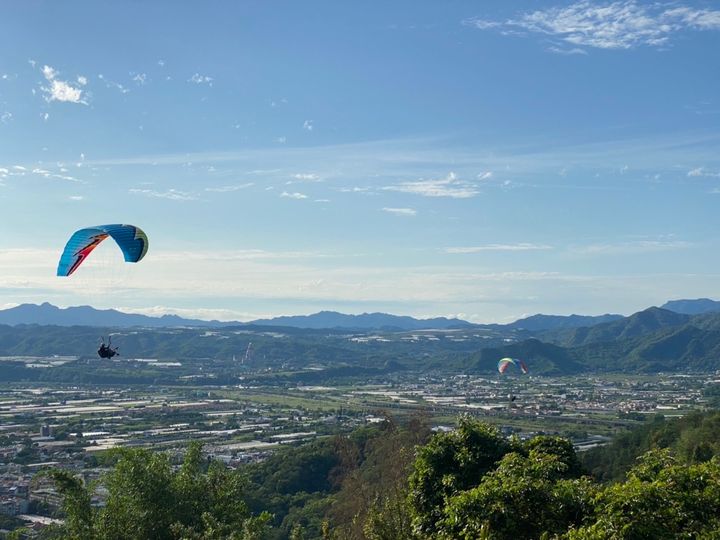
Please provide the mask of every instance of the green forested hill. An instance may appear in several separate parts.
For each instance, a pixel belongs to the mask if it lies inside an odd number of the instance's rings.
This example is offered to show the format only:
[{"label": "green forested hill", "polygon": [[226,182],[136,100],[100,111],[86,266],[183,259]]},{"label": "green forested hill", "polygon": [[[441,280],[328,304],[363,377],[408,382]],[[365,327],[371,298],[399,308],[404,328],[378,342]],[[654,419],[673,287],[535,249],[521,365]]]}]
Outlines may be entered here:
[{"label": "green forested hill", "polygon": [[580,328],[545,333],[540,336],[542,339],[568,347],[574,347],[639,337],[664,329],[681,326],[691,321],[691,316],[677,313],[656,307],[652,307],[625,318],[613,321]]}]

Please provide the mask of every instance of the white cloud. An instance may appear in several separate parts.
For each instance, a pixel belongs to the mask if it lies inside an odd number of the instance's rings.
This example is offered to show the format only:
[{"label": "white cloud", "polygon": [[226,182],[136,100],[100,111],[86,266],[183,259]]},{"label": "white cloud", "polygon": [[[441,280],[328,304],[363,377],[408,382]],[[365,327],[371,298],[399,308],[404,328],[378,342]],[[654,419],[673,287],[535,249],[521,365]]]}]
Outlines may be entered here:
[{"label": "white cloud", "polygon": [[0,123],[6,124],[10,122],[12,120],[13,116],[11,112],[7,111],[0,113]]},{"label": "white cloud", "polygon": [[294,174],[293,177],[296,180],[301,181],[316,182],[321,180],[320,176],[316,174],[312,173],[301,173],[297,174]]},{"label": "white cloud", "polygon": [[403,182],[397,185],[389,186],[382,188],[385,190],[396,191],[415,194],[427,197],[471,198],[480,193],[475,184],[459,180],[454,172],[450,172],[445,178],[440,179],[422,180]]},{"label": "white cloud", "polygon": [[78,195],[73,195],[68,197],[68,199],[72,201],[82,201],[86,198],[84,196]]},{"label": "white cloud", "polygon": [[[51,86],[40,87],[45,94],[45,100],[48,102],[56,101],[74,103],[87,105],[86,97],[87,95],[81,88],[73,86],[71,83],[57,79],[58,73],[55,69],[45,64],[41,70],[45,78]],[[87,79],[81,75],[78,79],[78,83],[82,86],[87,83]],[[80,82],[83,79],[84,83]]]},{"label": "white cloud", "polygon": [[[623,0],[611,2],[600,2],[583,0],[564,7],[555,7],[523,13],[516,18],[503,21],[491,21],[478,18],[467,20],[466,24],[482,30],[498,30],[505,34],[522,35],[533,33],[553,37],[571,45],[607,49],[629,49],[641,46],[659,47],[667,46],[673,34],[686,30],[720,30],[720,11],[683,6],[671,7],[671,4],[656,2],[644,4],[633,0]],[[566,54],[583,54],[572,49],[550,48],[551,52]]]},{"label": "white cloud", "polygon": [[42,114],[41,117],[44,120],[42,121],[47,121],[49,118],[50,117],[49,113],[46,112]]},{"label": "white cloud", "polygon": [[308,131],[312,131],[313,129],[313,121],[311,120],[305,120],[303,124],[303,129],[304,129]]},{"label": "white cloud", "polygon": [[314,202],[321,203],[328,203],[332,201],[329,199],[315,199]]},{"label": "white cloud", "polygon": [[200,73],[196,73],[187,81],[197,84],[207,84],[212,87],[213,78],[208,76],[199,74]]},{"label": "white cloud", "polygon": [[444,252],[451,254],[469,254],[490,251],[527,251],[552,250],[554,247],[544,244],[519,243],[515,244],[489,244],[477,246],[463,247],[453,247],[445,248]]},{"label": "white cloud", "polygon": [[382,207],[382,211],[398,216],[407,216],[405,217],[414,216],[417,214],[417,210],[410,208],[398,208]]},{"label": "white cloud", "polygon": [[132,78],[133,81],[140,86],[142,86],[146,84],[147,80],[147,75],[144,73],[137,73],[139,74],[135,74]]},{"label": "white cloud", "polygon": [[493,173],[490,171],[486,171],[477,175],[477,179],[482,181],[483,180],[488,180],[493,177]]},{"label": "white cloud", "polygon": [[169,200],[182,201],[197,200],[196,196],[190,193],[178,190],[172,188],[162,192],[148,189],[143,189],[133,188],[128,191],[134,194],[138,194],[150,197],[167,199]]},{"label": "white cloud", "polygon": [[217,192],[221,193],[228,192],[232,192],[242,190],[255,185],[252,181],[251,183],[240,184],[236,185],[231,185],[216,187],[211,187],[205,188],[205,191],[210,192]]},{"label": "white cloud", "polygon": [[280,196],[281,197],[295,199],[299,200],[303,199],[307,199],[308,197],[307,195],[297,192],[290,193],[285,191],[283,191]]},{"label": "white cloud", "polygon": [[56,70],[49,66],[45,65],[41,70],[43,74],[47,80],[51,80],[55,78],[57,74]]}]

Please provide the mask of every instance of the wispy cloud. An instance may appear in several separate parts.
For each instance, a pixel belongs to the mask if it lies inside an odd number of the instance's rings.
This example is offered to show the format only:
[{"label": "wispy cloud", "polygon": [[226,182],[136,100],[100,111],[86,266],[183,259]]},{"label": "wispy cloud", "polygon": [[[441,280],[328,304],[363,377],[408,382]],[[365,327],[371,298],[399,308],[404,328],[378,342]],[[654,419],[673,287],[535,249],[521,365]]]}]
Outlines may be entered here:
[{"label": "wispy cloud", "polygon": [[97,77],[105,83],[106,87],[111,88],[117,89],[119,91],[123,94],[129,93],[131,91],[125,87],[121,84],[111,80],[107,79],[103,74],[99,74]]},{"label": "wispy cloud", "polygon": [[633,254],[674,250],[680,250],[687,249],[693,246],[691,242],[669,239],[660,239],[656,240],[643,240],[627,242],[613,243],[593,244],[585,246],[577,246],[570,248],[572,252],[585,255],[606,255]]},{"label": "wispy cloud", "polygon": [[445,252],[451,254],[468,254],[491,251],[508,251],[512,252],[517,251],[526,251],[553,250],[552,246],[543,244],[523,243],[519,243],[515,244],[489,244],[476,246],[462,247],[449,247],[444,249]]},{"label": "wispy cloud", "polygon": [[215,187],[209,187],[205,188],[205,191],[210,192],[217,192],[221,193],[239,191],[251,187],[255,185],[255,184],[251,182],[249,183],[235,185],[231,185]]},{"label": "wispy cloud", "polygon": [[[32,174],[41,176],[45,178],[51,179],[55,179],[78,183],[87,183],[80,179],[70,175],[66,174],[66,169],[60,166],[59,171],[61,172],[54,172],[46,169],[40,168],[35,168],[31,170]],[[25,171],[24,167],[22,170]]]},{"label": "wispy cloud", "polygon": [[68,197],[68,200],[75,201],[82,201],[86,198],[84,196],[78,195],[72,195]]},{"label": "wispy cloud", "polygon": [[296,192],[292,192],[292,193],[285,191],[283,191],[279,197],[288,198],[299,200],[306,199],[308,198],[308,196],[302,193]]},{"label": "wispy cloud", "polygon": [[206,84],[212,87],[213,83],[213,78],[206,75],[198,74],[200,73],[194,73],[187,81],[197,84]]},{"label": "wispy cloud", "polygon": [[384,207],[380,210],[398,216],[402,216],[409,217],[414,216],[418,213],[415,209],[409,208],[398,208]]},{"label": "wispy cloud", "polygon": [[3,111],[5,112],[0,113],[0,123],[5,124],[9,123],[12,119],[13,117],[12,113],[8,111]]},{"label": "wispy cloud", "polygon": [[159,198],[178,201],[184,201],[197,200],[196,196],[190,193],[174,189],[169,189],[165,191],[158,191],[147,189],[130,188],[129,192],[135,194],[143,195],[149,197]]},{"label": "wispy cloud", "polygon": [[[673,35],[686,30],[720,30],[720,11],[694,8],[673,3],[640,3],[635,0],[627,0],[603,3],[587,0],[583,0],[567,6],[550,8],[522,13],[516,18],[499,21],[476,18],[465,20],[466,24],[481,30],[496,30],[505,34],[520,35],[535,34],[550,36],[570,45],[606,49],[629,49],[641,46],[660,47],[668,45]],[[582,54],[574,51],[556,47],[552,52],[567,54]]]},{"label": "wispy cloud", "polygon": [[313,182],[317,182],[322,180],[320,176],[316,174],[312,173],[299,173],[292,175],[293,179],[298,181]]},{"label": "wispy cloud", "polygon": [[87,94],[81,87],[87,85],[87,79],[81,76],[77,78],[77,83],[72,83],[58,79],[58,72],[52,67],[45,65],[42,70],[43,75],[49,84],[49,86],[43,86],[41,89],[45,95],[45,100],[48,102],[56,101],[74,103],[87,105],[86,98]]},{"label": "wispy cloud", "polygon": [[147,82],[147,75],[144,73],[133,73],[129,74],[132,75],[132,80],[139,86],[144,86]]},{"label": "wispy cloud", "polygon": [[367,187],[353,186],[355,187],[347,187],[339,188],[338,191],[345,193],[357,193],[370,194],[374,194],[371,188]]},{"label": "wispy cloud", "polygon": [[707,170],[701,167],[690,170],[687,174],[688,177],[711,177],[720,178],[720,171],[716,172]]},{"label": "wispy cloud", "polygon": [[445,178],[438,179],[422,180],[403,182],[397,185],[387,186],[382,189],[386,190],[410,193],[427,197],[469,198],[476,196],[480,192],[476,185],[466,181],[460,180],[454,172],[450,172]]},{"label": "wispy cloud", "polygon": [[312,131],[313,129],[313,121],[311,120],[305,120],[303,124],[303,129],[304,129],[308,131]]},{"label": "wispy cloud", "polygon": [[571,48],[564,48],[556,46],[549,46],[546,51],[556,54],[564,55],[568,56],[575,55],[588,55],[587,51],[583,49],[575,47]]}]

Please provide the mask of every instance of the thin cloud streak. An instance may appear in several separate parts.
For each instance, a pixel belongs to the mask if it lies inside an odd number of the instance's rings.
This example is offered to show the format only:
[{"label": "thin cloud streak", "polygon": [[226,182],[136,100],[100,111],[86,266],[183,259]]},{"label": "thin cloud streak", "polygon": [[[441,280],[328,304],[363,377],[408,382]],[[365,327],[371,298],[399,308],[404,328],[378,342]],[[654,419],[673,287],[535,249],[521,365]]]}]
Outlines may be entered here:
[{"label": "thin cloud streak", "polygon": [[612,244],[593,244],[585,246],[577,246],[570,249],[571,252],[584,255],[609,255],[632,254],[639,254],[653,252],[689,249],[695,245],[691,242],[676,240],[640,240],[642,241],[627,242]]},{"label": "thin cloud streak", "polygon": [[142,195],[149,197],[158,198],[176,201],[188,201],[197,200],[196,196],[190,193],[174,189],[169,189],[165,191],[158,191],[149,189],[129,188],[129,193]]},{"label": "thin cloud streak", "polygon": [[450,172],[445,178],[437,179],[411,181],[403,182],[399,184],[383,187],[382,190],[403,192],[414,194],[426,197],[445,197],[462,199],[476,197],[480,192],[474,184],[460,180],[454,172]]},{"label": "thin cloud streak", "polygon": [[552,246],[543,244],[521,243],[516,244],[490,244],[478,246],[462,247],[449,247],[444,249],[444,252],[450,254],[468,254],[492,251],[507,251],[511,252],[518,251],[543,251],[555,249]]},{"label": "thin cloud streak", "polygon": [[393,215],[409,217],[417,215],[417,210],[410,208],[400,208],[384,207],[380,210]]}]

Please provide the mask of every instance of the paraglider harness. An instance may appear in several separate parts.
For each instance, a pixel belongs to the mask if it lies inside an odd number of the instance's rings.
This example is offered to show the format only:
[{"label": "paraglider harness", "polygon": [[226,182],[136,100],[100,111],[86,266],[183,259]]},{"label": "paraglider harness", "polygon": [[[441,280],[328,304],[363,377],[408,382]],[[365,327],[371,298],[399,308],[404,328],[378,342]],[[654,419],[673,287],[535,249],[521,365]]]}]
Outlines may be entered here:
[{"label": "paraglider harness", "polygon": [[106,358],[110,359],[116,355],[119,355],[118,350],[117,352],[118,347],[112,348],[111,339],[109,335],[108,344],[106,345],[103,338],[101,336],[101,344],[97,352],[100,358]]}]

